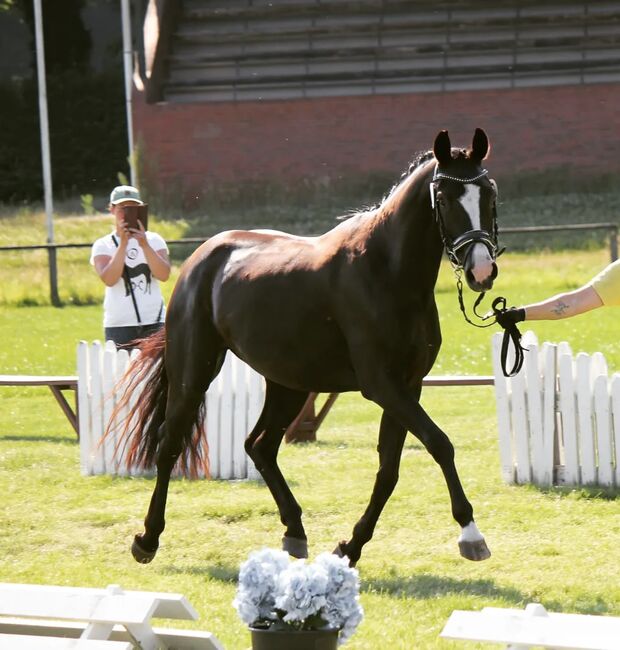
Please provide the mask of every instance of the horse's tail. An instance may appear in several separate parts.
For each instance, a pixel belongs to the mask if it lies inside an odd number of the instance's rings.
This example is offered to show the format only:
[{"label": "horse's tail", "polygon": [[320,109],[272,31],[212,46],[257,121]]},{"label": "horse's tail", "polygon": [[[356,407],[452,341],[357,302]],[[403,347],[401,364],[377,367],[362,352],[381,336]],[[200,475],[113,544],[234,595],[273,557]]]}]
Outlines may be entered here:
[{"label": "horse's tail", "polygon": [[[165,365],[165,329],[163,328],[140,342],[139,353],[131,362],[125,375],[120,382],[122,394],[114,409],[105,434],[107,436],[111,427],[123,417],[122,426],[116,447],[116,454],[125,449],[125,464],[127,469],[135,468],[144,469],[151,468],[156,462],[158,448],[161,438],[160,428],[165,419],[168,387],[168,381]],[[194,477],[209,475],[208,451],[206,443],[205,424],[205,404],[203,399],[198,408],[192,428],[183,443],[183,451],[177,464],[182,473]]]}]

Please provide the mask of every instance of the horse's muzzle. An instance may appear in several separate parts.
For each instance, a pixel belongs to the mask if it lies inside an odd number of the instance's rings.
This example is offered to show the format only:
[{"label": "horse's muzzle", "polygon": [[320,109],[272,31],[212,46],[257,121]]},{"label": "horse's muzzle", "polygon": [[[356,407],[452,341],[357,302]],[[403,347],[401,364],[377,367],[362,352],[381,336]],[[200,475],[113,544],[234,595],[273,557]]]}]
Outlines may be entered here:
[{"label": "horse's muzzle", "polygon": [[463,269],[466,281],[471,290],[478,292],[482,292],[491,289],[494,281],[498,274],[498,269],[495,260],[495,250],[492,246],[491,242],[485,238],[472,241],[465,254],[463,265]]},{"label": "horse's muzzle", "polygon": [[487,291],[491,289],[498,274],[498,268],[496,263],[492,261],[491,267],[491,271],[484,279],[480,280],[476,279],[471,268],[465,270],[465,278],[469,287],[472,291],[479,292]]}]

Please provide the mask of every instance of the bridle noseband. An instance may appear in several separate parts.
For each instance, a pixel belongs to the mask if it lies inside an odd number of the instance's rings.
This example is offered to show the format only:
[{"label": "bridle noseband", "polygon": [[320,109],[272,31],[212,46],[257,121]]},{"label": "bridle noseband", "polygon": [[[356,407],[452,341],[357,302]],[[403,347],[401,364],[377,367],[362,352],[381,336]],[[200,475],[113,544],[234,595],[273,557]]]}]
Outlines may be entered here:
[{"label": "bridle noseband", "polygon": [[[488,174],[488,170],[483,169],[480,174],[471,178],[461,178],[452,176],[440,171],[438,164],[434,171],[433,178],[430,184],[431,204],[438,226],[444,249],[451,263],[455,269],[463,269],[463,263],[459,258],[459,251],[470,248],[474,244],[483,243],[494,261],[501,252],[498,248],[498,232],[496,208],[493,206],[493,232],[477,229],[464,232],[452,241],[447,236],[443,218],[436,197],[437,189],[436,185],[437,181],[442,179],[455,181],[464,185],[472,183],[482,178]],[[464,261],[467,257],[467,253],[461,257]]]}]

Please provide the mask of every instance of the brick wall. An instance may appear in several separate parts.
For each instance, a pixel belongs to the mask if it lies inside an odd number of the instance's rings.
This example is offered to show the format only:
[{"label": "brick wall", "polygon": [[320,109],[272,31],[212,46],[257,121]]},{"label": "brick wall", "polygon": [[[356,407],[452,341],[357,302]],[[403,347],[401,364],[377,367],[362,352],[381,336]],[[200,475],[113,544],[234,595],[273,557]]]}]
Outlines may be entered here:
[{"label": "brick wall", "polygon": [[320,183],[380,172],[397,177],[417,151],[429,149],[438,130],[448,128],[454,146],[468,146],[475,126],[481,126],[488,132],[493,148],[489,166],[498,179],[508,174],[557,169],[569,174],[591,176],[604,172],[620,172],[619,140],[620,134],[620,83],[556,87],[359,97],[329,98],[289,101],[147,105],[141,95],[136,95],[134,106],[134,127],[143,151],[145,185],[174,188],[199,201],[212,187],[224,188],[239,181],[283,182],[291,185],[308,180]]}]

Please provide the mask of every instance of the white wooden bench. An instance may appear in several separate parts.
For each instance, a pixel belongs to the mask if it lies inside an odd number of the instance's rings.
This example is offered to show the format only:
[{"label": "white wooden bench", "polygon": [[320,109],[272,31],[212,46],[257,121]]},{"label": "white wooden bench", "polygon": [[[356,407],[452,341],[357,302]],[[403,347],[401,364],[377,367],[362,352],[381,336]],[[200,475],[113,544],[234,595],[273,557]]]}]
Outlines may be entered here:
[{"label": "white wooden bench", "polygon": [[134,648],[145,650],[225,650],[214,634],[200,631],[152,627],[150,618],[197,620],[199,615],[181,594],[135,591],[124,591],[116,584],[103,589],[0,583],[0,648],[23,649],[47,648],[51,650],[126,650]]},{"label": "white wooden bench", "polygon": [[541,604],[531,603],[523,610],[487,607],[479,611],[467,611],[455,610],[451,615],[440,636],[447,639],[466,640],[499,644],[503,642],[508,650],[527,650],[534,647],[539,647],[557,650],[618,650],[620,646],[620,617],[585,615],[558,613],[548,613]]},{"label": "white wooden bench", "polygon": [[[78,376],[44,376],[22,375],[0,375],[0,386],[48,386],[77,435],[79,440],[79,422],[77,412],[77,400]],[[62,391],[69,390],[73,391],[74,397],[75,411],[71,406],[66,399]]]}]

